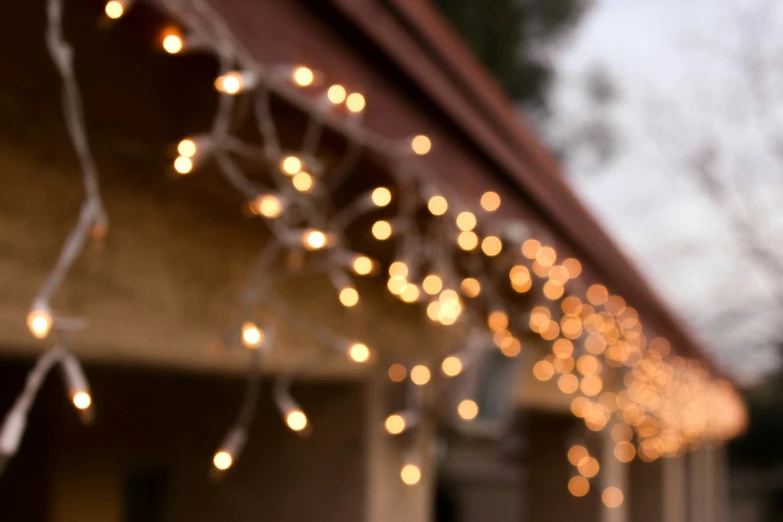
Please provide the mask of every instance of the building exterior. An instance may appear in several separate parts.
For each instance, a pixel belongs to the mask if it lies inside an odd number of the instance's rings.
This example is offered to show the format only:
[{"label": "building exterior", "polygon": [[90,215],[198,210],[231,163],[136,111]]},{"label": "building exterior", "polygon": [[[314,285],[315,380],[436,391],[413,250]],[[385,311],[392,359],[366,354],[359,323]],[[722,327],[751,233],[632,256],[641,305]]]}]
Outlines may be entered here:
[{"label": "building exterior", "polygon": [[[48,338],[37,340],[26,327],[30,305],[57,259],[84,200],[80,171],[61,113],[60,80],[46,53],[58,0],[5,5],[0,19],[8,72],[0,83],[0,164],[8,190],[0,192],[0,264],[5,294],[0,303],[0,407],[10,412],[34,357],[62,343],[84,364],[96,417],[91,427],[81,426],[56,377],[47,380],[30,412],[25,437],[0,478],[0,503],[19,521],[329,520],[382,522],[400,520],[726,522],[726,482],[721,442],[742,430],[745,410],[732,385],[674,318],[567,187],[556,165],[457,37],[427,2],[356,0],[303,1],[173,0],[142,3],[71,1],[65,6],[64,35],[71,44],[109,229],[92,206],[92,239],[46,302]],[[390,437],[389,416],[396,412],[410,429]],[[250,319],[259,325],[268,344],[247,339]],[[239,449],[226,437],[235,426],[248,438]],[[368,279],[357,264],[360,252],[373,261]],[[569,448],[583,447],[589,456],[569,464]],[[58,322],[59,313],[90,320]],[[182,138],[191,139],[192,153],[182,150]],[[63,363],[67,392],[74,383]],[[384,241],[382,221],[395,236]],[[287,172],[290,156],[301,162]],[[235,88],[251,95],[231,97]]]}]

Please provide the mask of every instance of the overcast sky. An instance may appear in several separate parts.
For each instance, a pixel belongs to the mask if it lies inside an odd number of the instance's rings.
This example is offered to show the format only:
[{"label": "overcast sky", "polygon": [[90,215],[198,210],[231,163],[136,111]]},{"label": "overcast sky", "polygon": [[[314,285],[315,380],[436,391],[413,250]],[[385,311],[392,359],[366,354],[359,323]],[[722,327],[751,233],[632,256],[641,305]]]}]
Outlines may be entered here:
[{"label": "overcast sky", "polygon": [[[684,166],[688,152],[697,148],[705,133],[718,136],[720,143],[743,143],[741,147],[730,145],[733,156],[751,155],[748,179],[763,192],[783,195],[779,168],[763,162],[764,153],[754,154],[757,136],[748,135],[747,126],[732,125],[724,109],[731,98],[733,110],[744,107],[743,86],[737,72],[735,52],[741,47],[739,24],[754,24],[755,31],[772,35],[774,9],[761,14],[761,0],[600,0],[566,46],[558,64],[562,77],[556,100],[566,118],[584,109],[574,91],[586,69],[599,62],[606,68],[618,85],[622,95],[612,114],[621,137],[619,155],[606,166],[572,165],[571,178],[578,192],[670,305],[691,327],[697,337],[741,379],[751,378],[775,365],[775,352],[768,340],[776,335],[781,323],[763,275],[752,267],[728,230],[723,219]],[[774,242],[783,226],[770,229],[768,239]],[[748,312],[746,318],[734,311]]]}]

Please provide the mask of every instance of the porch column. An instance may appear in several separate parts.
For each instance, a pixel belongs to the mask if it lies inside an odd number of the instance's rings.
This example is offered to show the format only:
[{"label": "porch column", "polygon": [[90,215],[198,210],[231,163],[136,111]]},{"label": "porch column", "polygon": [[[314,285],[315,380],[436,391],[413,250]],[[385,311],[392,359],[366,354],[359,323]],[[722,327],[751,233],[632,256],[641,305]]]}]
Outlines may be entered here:
[{"label": "porch column", "polygon": [[691,522],[726,522],[728,506],[728,493],[725,480],[725,457],[722,447],[707,444],[690,454],[689,470],[690,492]]},{"label": "porch column", "polygon": [[667,458],[660,460],[663,472],[663,489],[662,493],[664,522],[694,522],[688,519],[688,480],[686,475],[687,467],[686,459],[687,455]]},{"label": "porch column", "polygon": [[[614,455],[615,444],[610,435],[610,429],[605,429],[600,434],[602,440],[601,465],[601,471],[599,475],[600,491],[597,493],[602,494],[608,488],[617,488],[622,492],[623,498],[620,504],[616,506],[612,503],[615,499],[608,495],[606,501],[602,500],[601,507],[602,513],[601,522],[629,522],[629,503],[631,499],[631,495],[628,464],[619,461]],[[610,501],[610,506],[605,502]]]}]

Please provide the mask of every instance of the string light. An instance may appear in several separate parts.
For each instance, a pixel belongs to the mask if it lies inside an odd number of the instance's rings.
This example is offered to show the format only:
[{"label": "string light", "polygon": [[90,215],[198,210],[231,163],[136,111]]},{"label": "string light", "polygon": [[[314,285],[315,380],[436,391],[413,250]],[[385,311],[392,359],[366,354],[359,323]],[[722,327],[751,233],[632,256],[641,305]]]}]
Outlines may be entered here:
[{"label": "string light", "polygon": [[605,489],[602,495],[602,501],[608,508],[612,509],[617,508],[622,505],[624,499],[622,491],[618,488],[613,486]]},{"label": "string light", "polygon": [[412,486],[418,484],[421,478],[421,471],[418,465],[414,464],[407,464],[403,466],[400,476],[403,482],[407,485]]},{"label": "string light", "polygon": [[278,197],[274,195],[268,194],[257,197],[251,204],[253,211],[267,218],[273,219],[281,215],[283,207],[282,203]]},{"label": "string light", "polygon": [[299,410],[292,410],[286,414],[286,423],[291,430],[297,432],[303,431],[307,427],[308,423],[307,417],[303,411]]},{"label": "string light", "polygon": [[374,189],[371,195],[372,202],[379,207],[386,207],[390,203],[392,199],[392,195],[388,188],[384,187],[379,187]]},{"label": "string light", "polygon": [[52,316],[47,305],[41,302],[34,303],[34,304],[27,317],[27,325],[31,333],[38,339],[43,339],[47,337],[52,327]]},{"label": "string light", "polygon": [[417,135],[412,139],[411,143],[411,147],[414,153],[418,155],[425,155],[429,153],[431,149],[432,145],[430,140],[427,136],[423,135]]},{"label": "string light", "polygon": [[249,349],[254,349],[259,348],[262,344],[264,339],[264,335],[262,330],[252,322],[247,322],[242,325],[242,341],[245,347]]},{"label": "string light", "polygon": [[460,233],[458,237],[457,242],[460,248],[466,251],[470,251],[475,249],[478,245],[478,237],[474,232],[470,231],[465,231]]},{"label": "string light", "polygon": [[573,496],[578,498],[583,497],[588,493],[590,488],[589,481],[585,478],[581,476],[575,476],[570,479],[568,483],[568,490]]},{"label": "string light", "polygon": [[190,157],[180,156],[175,159],[174,166],[175,171],[182,175],[190,174],[188,173],[192,172],[194,165]]},{"label": "string light", "polygon": [[448,202],[444,197],[439,195],[435,195],[430,198],[427,205],[430,213],[436,216],[441,216],[445,214],[448,209]]},{"label": "string light", "polygon": [[357,113],[363,111],[366,105],[366,101],[363,95],[359,93],[352,93],[347,97],[346,102],[346,106],[350,112]]},{"label": "string light", "polygon": [[352,264],[353,271],[359,275],[369,275],[373,271],[374,265],[372,261],[369,257],[360,255],[355,258]]},{"label": "string light", "polygon": [[218,77],[215,81],[215,88],[220,92],[231,95],[235,95],[242,91],[253,87],[257,80],[256,75],[247,72],[232,71]]},{"label": "string light", "polygon": [[501,201],[500,196],[496,192],[492,191],[488,191],[483,194],[481,198],[480,203],[483,209],[488,212],[492,212],[496,211],[500,207]]},{"label": "string light", "polygon": [[218,451],[213,458],[213,463],[215,467],[219,470],[224,471],[231,467],[233,463],[233,458],[228,452],[224,451]]},{"label": "string light", "polygon": [[477,223],[476,216],[472,213],[467,211],[463,211],[458,214],[456,218],[456,223],[458,228],[463,231],[471,231],[476,227]]},{"label": "string light", "polygon": [[413,303],[417,301],[419,297],[420,293],[418,288],[416,285],[408,283],[403,288],[400,294],[402,300],[407,303]]},{"label": "string light", "polygon": [[463,366],[462,361],[458,357],[454,356],[448,356],[442,361],[441,368],[441,372],[448,377],[454,377],[458,375],[462,372]]},{"label": "string light", "polygon": [[430,371],[426,366],[422,365],[416,365],[411,369],[410,374],[411,381],[415,384],[419,386],[423,386],[429,382],[431,376]]},{"label": "string light", "polygon": [[405,419],[402,415],[398,414],[393,414],[388,416],[385,422],[385,427],[387,432],[392,435],[397,435],[402,433],[407,428]]},{"label": "string light", "polygon": [[388,375],[391,381],[399,383],[404,381],[407,376],[407,372],[406,367],[398,363],[395,363],[389,367]]},{"label": "string light", "polygon": [[288,175],[292,176],[302,171],[303,165],[302,161],[298,157],[294,156],[286,156],[281,160],[280,165],[281,171]]},{"label": "string light", "polygon": [[392,227],[390,223],[384,220],[379,220],[374,223],[372,227],[372,235],[378,240],[385,240],[392,236]]},{"label": "string light", "polygon": [[587,456],[581,459],[577,464],[577,468],[580,474],[587,478],[591,478],[596,476],[600,469],[599,463],[595,458]]},{"label": "string light", "polygon": [[388,272],[390,276],[406,279],[409,273],[409,269],[405,262],[399,261],[395,261],[390,264]]},{"label": "string light", "polygon": [[496,256],[501,253],[502,247],[502,242],[498,237],[494,236],[487,236],[482,240],[481,247],[485,255],[492,257]]},{"label": "string light", "polygon": [[477,417],[479,412],[479,408],[476,402],[469,399],[467,399],[460,402],[458,406],[458,413],[460,417],[464,420],[468,421],[473,420]]},{"label": "string light", "polygon": [[312,250],[317,250],[323,248],[327,245],[327,236],[322,232],[318,230],[306,230],[303,236],[304,240],[304,245],[307,249]]},{"label": "string light", "polygon": [[126,4],[127,3],[115,0],[111,0],[105,4],[105,13],[108,18],[116,20],[120,18],[125,13],[126,9]]},{"label": "string light", "polygon": [[438,276],[434,274],[430,274],[425,277],[422,283],[422,287],[427,294],[432,295],[438,294],[443,288],[443,284],[442,279]]},{"label": "string light", "polygon": [[567,453],[567,458],[570,464],[574,466],[578,466],[581,461],[589,456],[589,452],[584,446],[580,445],[575,445],[570,447]]},{"label": "string light", "polygon": [[342,304],[347,307],[353,307],[358,303],[359,299],[359,295],[356,289],[351,287],[347,287],[342,289],[339,293],[339,299]]},{"label": "string light", "polygon": [[295,68],[292,74],[292,79],[293,83],[301,87],[306,87],[312,85],[315,79],[315,76],[312,70],[304,66],[300,66]]},{"label": "string light", "polygon": [[335,105],[341,104],[346,100],[347,94],[345,88],[339,84],[335,84],[330,87],[327,92],[327,97],[330,102]]},{"label": "string light", "polygon": [[481,286],[478,280],[469,277],[464,279],[461,283],[460,287],[463,293],[466,297],[473,298],[477,297],[481,291]]}]

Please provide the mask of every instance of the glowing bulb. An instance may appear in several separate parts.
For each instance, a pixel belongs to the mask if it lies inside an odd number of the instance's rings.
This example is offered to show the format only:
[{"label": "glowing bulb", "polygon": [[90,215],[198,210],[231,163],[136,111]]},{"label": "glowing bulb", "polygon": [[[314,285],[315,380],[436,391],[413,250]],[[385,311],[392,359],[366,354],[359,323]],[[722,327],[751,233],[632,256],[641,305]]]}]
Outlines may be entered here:
[{"label": "glowing bulb", "polygon": [[471,298],[477,297],[481,291],[481,286],[478,280],[471,278],[465,278],[461,283],[461,289],[464,295]]},{"label": "glowing bulb", "polygon": [[358,363],[363,363],[367,362],[370,358],[370,350],[365,344],[356,342],[358,343],[354,343],[350,346],[348,354],[350,359]]},{"label": "glowing bulb", "polygon": [[258,197],[253,201],[252,206],[255,211],[265,217],[272,219],[278,217],[282,212],[282,204],[279,198],[274,195],[264,195]]},{"label": "glowing bulb", "polygon": [[482,251],[488,256],[492,257],[497,256],[501,252],[502,248],[502,242],[498,237],[494,236],[488,236],[483,239],[481,245]]},{"label": "glowing bulb", "polygon": [[421,477],[421,472],[418,466],[411,464],[407,464],[402,468],[401,473],[401,478],[403,482],[407,485],[415,485],[420,481]]},{"label": "glowing bulb", "polygon": [[197,152],[197,148],[196,144],[193,140],[189,139],[184,139],[179,142],[177,149],[180,156],[183,156],[187,158],[193,158]]},{"label": "glowing bulb", "polygon": [[489,314],[487,322],[490,329],[496,332],[507,328],[509,323],[507,314],[503,311],[495,310]]},{"label": "glowing bulb", "polygon": [[588,493],[590,488],[589,481],[585,478],[581,476],[575,476],[570,479],[568,483],[568,490],[573,496],[578,498],[583,497]]},{"label": "glowing bulb", "polygon": [[427,384],[429,382],[431,375],[429,369],[425,366],[421,365],[417,365],[412,368],[410,373],[410,377],[413,383],[420,386]]},{"label": "glowing bulb", "polygon": [[599,462],[594,458],[589,456],[581,459],[577,464],[577,468],[580,474],[587,478],[591,478],[596,476],[600,470]]},{"label": "glowing bulb", "polygon": [[356,113],[360,112],[366,107],[366,102],[364,96],[359,93],[353,93],[348,96],[346,101],[346,105],[349,111]]},{"label": "glowing bulb", "polygon": [[448,203],[444,196],[437,195],[431,197],[428,201],[428,208],[431,213],[436,216],[440,216],[446,213],[448,207]]},{"label": "glowing bulb", "polygon": [[372,227],[372,233],[375,238],[379,240],[386,240],[391,236],[392,232],[392,227],[390,223],[383,220],[379,220],[374,223]]},{"label": "glowing bulb", "polygon": [[241,74],[235,71],[233,71],[218,77],[215,81],[215,86],[218,91],[231,95],[235,95],[241,91],[243,87],[243,83]]},{"label": "glowing bulb", "polygon": [[609,487],[604,490],[602,497],[602,501],[608,508],[613,509],[618,507],[623,504],[624,497],[622,492],[619,488],[615,487]]},{"label": "glowing bulb", "polygon": [[408,276],[409,270],[407,266],[404,262],[400,261],[396,261],[391,263],[389,267],[389,275],[393,277],[404,279]]},{"label": "glowing bulb", "polygon": [[551,379],[554,375],[554,367],[549,361],[543,360],[538,362],[533,366],[533,371],[535,378],[541,381],[547,381]]},{"label": "glowing bulb", "polygon": [[120,2],[115,0],[110,0],[105,6],[105,12],[108,17],[112,19],[117,19],[121,17],[124,13],[125,9],[124,5]]},{"label": "glowing bulb", "polygon": [[356,274],[361,275],[367,275],[371,273],[373,269],[373,264],[372,260],[368,257],[364,256],[359,256],[354,259],[352,265],[353,269]]},{"label": "glowing bulb", "polygon": [[457,243],[463,250],[468,251],[474,250],[478,245],[478,237],[474,232],[470,231],[464,231],[459,234],[457,239]]},{"label": "glowing bulb", "polygon": [[459,213],[456,219],[456,223],[459,229],[463,231],[470,231],[474,229],[477,223],[476,217],[473,213],[466,211]]},{"label": "glowing bulb", "polygon": [[401,299],[407,303],[412,303],[417,301],[420,295],[418,287],[414,284],[407,283],[403,288],[400,294]]},{"label": "glowing bulb", "polygon": [[539,252],[541,248],[541,243],[534,239],[527,239],[523,244],[521,248],[522,254],[529,259],[536,259]]},{"label": "glowing bulb", "polygon": [[325,247],[327,243],[327,239],[326,235],[322,232],[317,230],[310,230],[305,233],[304,237],[305,241],[305,247],[311,250],[316,250]]},{"label": "glowing bulb", "polygon": [[400,382],[404,381],[407,375],[407,369],[402,365],[397,363],[391,365],[388,372],[389,378],[394,382]]},{"label": "glowing bulb", "polygon": [[411,147],[414,153],[418,155],[426,155],[431,149],[431,141],[427,136],[423,135],[417,135],[412,139],[411,143]]},{"label": "glowing bulb", "polygon": [[312,188],[314,183],[313,178],[309,173],[303,172],[298,172],[293,176],[292,181],[293,186],[300,192],[309,192]]},{"label": "glowing bulb", "polygon": [[281,170],[285,173],[292,176],[302,171],[303,165],[302,161],[298,157],[294,156],[287,156],[281,161],[280,166]]},{"label": "glowing bulb", "polygon": [[458,413],[461,418],[465,420],[472,420],[476,418],[479,412],[478,406],[476,402],[469,399],[467,399],[460,402],[458,406]]},{"label": "glowing bulb", "polygon": [[80,410],[84,410],[90,407],[91,403],[92,403],[91,398],[89,394],[85,392],[78,392],[73,396],[72,400],[75,407]]},{"label": "glowing bulb", "polygon": [[43,339],[47,337],[52,327],[52,316],[46,307],[36,307],[31,310],[27,317],[27,325],[33,336],[39,339]]},{"label": "glowing bulb", "polygon": [[397,435],[403,432],[406,428],[406,423],[404,417],[398,414],[393,414],[386,418],[385,424],[385,428],[388,433],[393,435]]},{"label": "glowing bulb", "polygon": [[449,377],[454,377],[458,375],[462,372],[463,366],[462,361],[458,357],[454,356],[447,356],[442,362],[441,366],[441,370],[443,374]]},{"label": "glowing bulb", "polygon": [[245,347],[251,349],[258,348],[263,343],[264,335],[262,331],[252,322],[245,322],[242,327],[242,341]]},{"label": "glowing bulb", "polygon": [[497,210],[500,206],[501,202],[500,197],[496,192],[492,191],[488,191],[483,194],[481,198],[480,203],[483,209],[488,212],[493,212]]},{"label": "glowing bulb", "polygon": [[293,72],[292,76],[292,80],[295,84],[299,86],[304,87],[311,85],[314,81],[315,77],[313,71],[307,67],[303,66],[298,66]]},{"label": "glowing bulb", "polygon": [[442,279],[438,276],[434,274],[430,274],[423,279],[422,285],[425,292],[430,295],[434,295],[440,292],[443,286]]},{"label": "glowing bulb", "polygon": [[189,158],[184,156],[180,156],[176,158],[174,164],[174,168],[176,172],[182,175],[189,174],[193,169],[193,161]]},{"label": "glowing bulb", "polygon": [[340,85],[336,84],[330,87],[327,92],[327,98],[331,103],[336,105],[342,103],[346,98],[346,92],[345,88]]},{"label": "glowing bulb", "polygon": [[226,470],[232,466],[233,462],[233,458],[228,452],[224,451],[219,451],[214,455],[213,459],[213,463],[216,468],[220,470]]},{"label": "glowing bulb", "polygon": [[558,388],[564,393],[568,394],[572,394],[576,392],[579,386],[579,381],[577,377],[572,374],[568,373],[560,376],[558,380]]},{"label": "glowing bulb", "polygon": [[589,457],[589,452],[584,446],[580,445],[574,445],[569,448],[567,455],[568,460],[571,465],[576,466],[584,459]]},{"label": "glowing bulb", "polygon": [[175,54],[180,53],[184,46],[184,43],[180,34],[173,30],[169,30],[163,38],[162,42],[162,46],[165,51],[170,54]]},{"label": "glowing bulb", "polygon": [[568,272],[569,278],[573,279],[577,277],[581,274],[581,264],[577,259],[570,258],[563,261],[562,265]]},{"label": "glowing bulb", "polygon": [[348,287],[341,290],[339,294],[339,299],[342,304],[347,307],[353,307],[358,303],[359,299],[359,295],[355,288]]},{"label": "glowing bulb", "polygon": [[392,195],[388,188],[384,187],[379,187],[374,189],[371,195],[371,198],[374,204],[379,207],[384,207],[388,205],[392,199]]},{"label": "glowing bulb", "polygon": [[286,415],[286,422],[289,428],[294,431],[298,432],[304,430],[308,424],[308,420],[305,414],[300,410],[293,410]]}]

